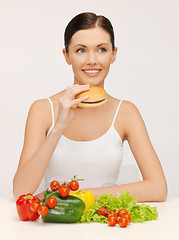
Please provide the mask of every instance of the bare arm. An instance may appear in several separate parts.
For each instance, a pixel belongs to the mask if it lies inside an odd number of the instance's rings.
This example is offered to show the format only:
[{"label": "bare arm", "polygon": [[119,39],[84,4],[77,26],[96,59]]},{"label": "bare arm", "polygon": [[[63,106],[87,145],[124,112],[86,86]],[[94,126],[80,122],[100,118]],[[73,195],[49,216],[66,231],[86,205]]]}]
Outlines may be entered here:
[{"label": "bare arm", "polygon": [[[19,195],[24,194],[29,192],[33,194],[35,192],[39,185],[48,166],[50,160],[58,142],[64,130],[68,125],[74,119],[75,115],[75,110],[76,104],[88,98],[86,97],[75,100],[75,95],[90,88],[86,85],[74,85],[67,88],[62,97],[57,101],[58,107],[58,114],[55,126],[54,127],[48,136],[46,136],[47,129],[49,125],[47,121],[49,114],[51,114],[51,110],[47,108],[47,100],[39,100],[33,103],[30,109],[29,114],[27,120],[25,132],[24,144],[19,163],[18,168],[14,177],[13,184],[13,192],[16,199],[17,199]],[[48,105],[50,107],[49,102]]]},{"label": "bare arm", "polygon": [[46,130],[47,124],[45,121],[46,112],[45,114],[44,108],[46,104],[44,100],[40,100],[33,103],[30,109],[29,114],[27,120],[25,132],[24,144],[17,171],[14,177],[13,186],[13,190],[15,198],[16,198],[20,195],[28,192],[33,193],[35,192],[39,185],[45,172],[51,157],[58,141],[61,136],[62,132],[60,128],[56,129],[52,129],[51,133],[46,138]]},{"label": "bare arm", "polygon": [[152,201],[165,201],[167,194],[167,185],[166,181],[160,162],[156,153],[150,141],[145,125],[141,116],[138,110],[135,105],[129,102],[125,102],[121,107],[121,111],[120,116],[123,115],[122,119],[121,126],[124,130],[125,134],[125,138],[128,142],[132,152],[136,160],[142,175],[143,181],[126,184],[115,186],[106,187],[90,189],[94,194],[96,198],[97,197],[107,192],[111,193],[115,195],[117,192],[122,193],[122,191],[127,190],[129,191],[131,195],[135,196],[139,202]]}]

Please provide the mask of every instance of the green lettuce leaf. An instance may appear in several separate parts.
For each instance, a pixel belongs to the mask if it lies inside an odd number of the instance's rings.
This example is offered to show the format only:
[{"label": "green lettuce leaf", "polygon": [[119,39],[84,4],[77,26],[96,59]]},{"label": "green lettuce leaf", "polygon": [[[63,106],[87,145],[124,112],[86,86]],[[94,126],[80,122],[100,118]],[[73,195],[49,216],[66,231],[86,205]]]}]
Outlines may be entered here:
[{"label": "green lettuce leaf", "polygon": [[158,216],[157,208],[155,207],[150,207],[150,206],[143,203],[142,204],[134,206],[131,210],[130,213],[133,222],[139,222],[150,221],[155,220]]},{"label": "green lettuce leaf", "polygon": [[121,209],[125,209],[128,211],[132,218],[132,222],[136,223],[137,222],[141,222],[155,220],[158,216],[157,208],[155,207],[150,207],[150,206],[143,203],[141,204],[137,204],[136,198],[132,196],[130,196],[128,191],[125,191],[121,194],[117,193],[117,197],[114,197],[112,194],[108,193],[102,195],[98,198],[97,199],[95,203],[91,204],[89,209],[87,210],[82,214],[80,222],[82,223],[97,222],[103,223],[107,223],[107,218],[103,216],[99,216],[98,213],[98,209],[103,206],[105,207],[109,210],[115,210],[117,211]]},{"label": "green lettuce leaf", "polygon": [[92,208],[88,209],[82,214],[80,221],[82,223],[90,223],[92,221],[93,217],[95,214],[96,210]]}]

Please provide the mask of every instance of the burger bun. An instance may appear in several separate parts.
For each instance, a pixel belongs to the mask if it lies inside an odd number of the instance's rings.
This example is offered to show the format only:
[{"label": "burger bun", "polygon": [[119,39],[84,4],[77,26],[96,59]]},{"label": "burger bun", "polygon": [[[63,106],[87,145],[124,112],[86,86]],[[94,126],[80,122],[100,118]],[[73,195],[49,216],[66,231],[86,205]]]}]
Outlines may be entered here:
[{"label": "burger bun", "polygon": [[88,91],[87,91],[77,94],[75,98],[78,99],[83,97],[88,96],[88,99],[87,99],[82,102],[77,104],[80,108],[96,108],[104,105],[107,101],[107,94],[105,90],[103,88],[95,86],[90,86]]}]

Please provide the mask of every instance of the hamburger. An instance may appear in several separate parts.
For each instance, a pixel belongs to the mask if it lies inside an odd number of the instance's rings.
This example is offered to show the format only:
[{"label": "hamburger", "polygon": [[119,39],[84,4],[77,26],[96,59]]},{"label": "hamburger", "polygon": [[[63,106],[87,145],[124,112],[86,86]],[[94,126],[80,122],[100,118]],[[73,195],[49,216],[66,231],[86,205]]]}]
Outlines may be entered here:
[{"label": "hamburger", "polygon": [[107,102],[107,94],[105,90],[103,88],[95,86],[90,86],[88,91],[87,91],[77,94],[75,98],[78,99],[83,97],[88,96],[88,99],[82,102],[77,104],[79,107],[84,108],[95,108],[99,107],[103,105]]}]

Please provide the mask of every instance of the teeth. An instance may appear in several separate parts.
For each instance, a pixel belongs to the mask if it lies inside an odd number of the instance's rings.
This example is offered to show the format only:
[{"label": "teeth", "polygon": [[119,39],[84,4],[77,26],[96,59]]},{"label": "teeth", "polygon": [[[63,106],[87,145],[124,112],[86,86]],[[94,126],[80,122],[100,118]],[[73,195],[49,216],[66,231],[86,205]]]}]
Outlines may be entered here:
[{"label": "teeth", "polygon": [[96,73],[100,71],[101,70],[83,70],[87,73]]}]

